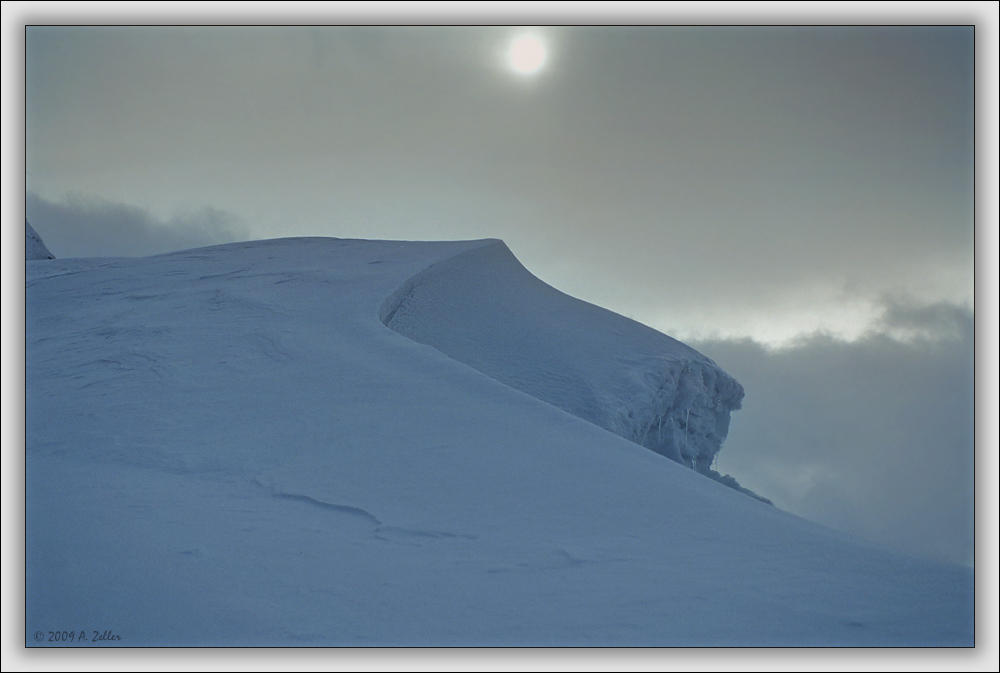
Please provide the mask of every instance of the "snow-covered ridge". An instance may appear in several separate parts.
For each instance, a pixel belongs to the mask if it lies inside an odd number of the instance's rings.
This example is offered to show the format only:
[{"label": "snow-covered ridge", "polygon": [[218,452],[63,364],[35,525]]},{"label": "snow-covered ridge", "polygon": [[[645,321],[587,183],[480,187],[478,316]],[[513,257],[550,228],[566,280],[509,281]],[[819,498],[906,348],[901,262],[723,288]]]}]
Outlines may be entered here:
[{"label": "snow-covered ridge", "polygon": [[438,263],[413,276],[381,304],[379,316],[383,323],[400,334],[435,348],[501,382],[709,476],[720,477],[710,468],[728,433],[731,412],[741,407],[743,387],[710,359],[678,341],[630,319],[572,297],[549,286],[526,270],[502,241],[493,241]]},{"label": "snow-covered ridge", "polygon": [[[662,348],[670,340],[588,305],[563,311],[563,297],[526,273],[513,273],[508,251],[493,241],[411,242],[302,238],[228,244],[144,258],[59,259],[26,264],[25,389],[25,636],[28,647],[67,645],[33,635],[63,629],[109,629],[121,640],[93,643],[116,646],[476,646],[690,646],[973,645],[975,580],[971,569],[907,557],[845,536],[731,491],[651,451],[385,327],[378,317],[405,325],[409,311],[456,308],[458,296],[488,302],[433,328],[457,341],[475,335],[489,365],[510,361],[509,381],[536,374],[546,390],[606,403],[633,389],[654,400],[659,382],[620,376],[594,377],[624,362],[662,362],[635,348]],[[681,343],[665,353],[707,364]],[[523,367],[534,361],[551,363],[539,373]],[[446,278],[480,284],[449,287]],[[697,391],[718,386],[693,379]]]}]

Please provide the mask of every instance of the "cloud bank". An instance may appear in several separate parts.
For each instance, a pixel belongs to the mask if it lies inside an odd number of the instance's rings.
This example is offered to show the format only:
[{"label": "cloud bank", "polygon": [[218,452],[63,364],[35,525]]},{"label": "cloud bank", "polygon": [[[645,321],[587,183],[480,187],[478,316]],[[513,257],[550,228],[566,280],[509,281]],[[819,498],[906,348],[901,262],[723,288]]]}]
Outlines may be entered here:
[{"label": "cloud bank", "polygon": [[789,347],[773,350],[749,340],[719,340],[693,343],[745,386],[744,410],[733,417],[730,434],[716,466],[786,510],[830,526],[918,554],[970,565],[974,563],[974,378],[973,313],[969,308],[945,303],[922,305],[907,300],[885,299],[881,329],[849,343],[823,334],[802,338]]},{"label": "cloud bank", "polygon": [[142,208],[93,197],[71,196],[61,202],[52,202],[30,193],[26,197],[27,219],[57,257],[126,256],[144,256],[246,239],[247,234],[239,219],[221,210],[206,208],[166,220],[158,219]]}]

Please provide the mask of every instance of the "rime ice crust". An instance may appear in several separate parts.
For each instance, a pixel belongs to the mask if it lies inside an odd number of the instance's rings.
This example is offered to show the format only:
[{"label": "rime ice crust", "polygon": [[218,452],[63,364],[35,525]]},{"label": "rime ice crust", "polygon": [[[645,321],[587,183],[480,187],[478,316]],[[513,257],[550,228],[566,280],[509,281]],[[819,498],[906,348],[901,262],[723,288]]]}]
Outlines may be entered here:
[{"label": "rime ice crust", "polygon": [[[731,412],[741,407],[743,387],[711,360],[685,344],[634,321],[555,290],[528,272],[502,241],[494,241],[430,267],[407,281],[381,305],[380,320],[398,333],[432,347],[490,377],[718,480],[720,476],[711,467],[728,432]],[[724,482],[743,491],[731,477]]]}]

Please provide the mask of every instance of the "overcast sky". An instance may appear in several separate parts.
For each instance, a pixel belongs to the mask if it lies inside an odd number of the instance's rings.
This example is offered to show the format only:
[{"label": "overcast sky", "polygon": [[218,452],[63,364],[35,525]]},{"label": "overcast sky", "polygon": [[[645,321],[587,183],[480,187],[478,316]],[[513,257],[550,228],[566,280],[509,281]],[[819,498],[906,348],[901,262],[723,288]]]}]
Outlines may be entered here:
[{"label": "overcast sky", "polygon": [[[231,240],[299,235],[433,240],[501,237],[530,271],[565,292],[614,310],[695,345],[745,384],[745,409],[736,414],[718,466],[789,511],[926,555],[971,564],[975,122],[975,30],[969,27],[550,27],[28,27],[25,46],[26,206],[28,219],[56,257],[149,254]],[[511,40],[528,31],[543,40],[548,58],[534,75],[517,74],[506,61]]]},{"label": "overcast sky", "polygon": [[[548,62],[534,77],[517,74],[505,65],[505,46],[522,30],[503,27],[308,27],[278,28],[32,27],[26,33],[27,190],[40,201],[75,210],[142,208],[153,220],[194,223],[204,208],[224,215],[256,237],[309,234],[398,239],[503,238],[529,269],[559,288],[683,337],[714,334],[776,341],[820,328],[856,337],[878,318],[877,305],[884,295],[906,293],[924,301],[972,302],[974,102],[973,28],[582,27],[534,29],[548,46]],[[118,227],[67,225],[56,232],[40,220],[36,227],[57,256],[96,254],[104,237],[121,240]],[[209,218],[206,238],[218,239],[217,220]]]}]

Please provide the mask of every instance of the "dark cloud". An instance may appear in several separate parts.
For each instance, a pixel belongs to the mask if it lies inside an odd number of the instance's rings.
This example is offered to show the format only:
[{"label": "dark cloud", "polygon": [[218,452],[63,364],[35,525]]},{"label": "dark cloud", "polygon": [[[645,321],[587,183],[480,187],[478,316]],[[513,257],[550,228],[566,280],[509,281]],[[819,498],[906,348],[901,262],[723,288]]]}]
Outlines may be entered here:
[{"label": "dark cloud", "polygon": [[[906,551],[967,564],[973,564],[974,394],[973,314],[968,308],[948,304],[920,305],[911,300],[887,300],[882,325],[888,332],[873,332],[852,343],[821,335],[800,339],[788,348],[769,350],[750,340],[693,343],[745,386],[744,410],[735,415],[717,467],[790,512]],[[902,327],[906,339],[892,337]]]},{"label": "dark cloud", "polygon": [[884,332],[902,340],[971,340],[973,327],[968,308],[944,302],[929,304],[921,304],[909,297],[886,297],[883,301],[885,310],[875,329]]},{"label": "dark cloud", "polygon": [[245,239],[246,231],[236,217],[219,210],[208,208],[175,217],[167,221],[159,220],[143,209],[122,203],[115,203],[92,197],[73,196],[60,203],[48,201],[34,194],[28,194],[26,201],[27,219],[40,234],[56,257],[122,256],[144,256]]}]

